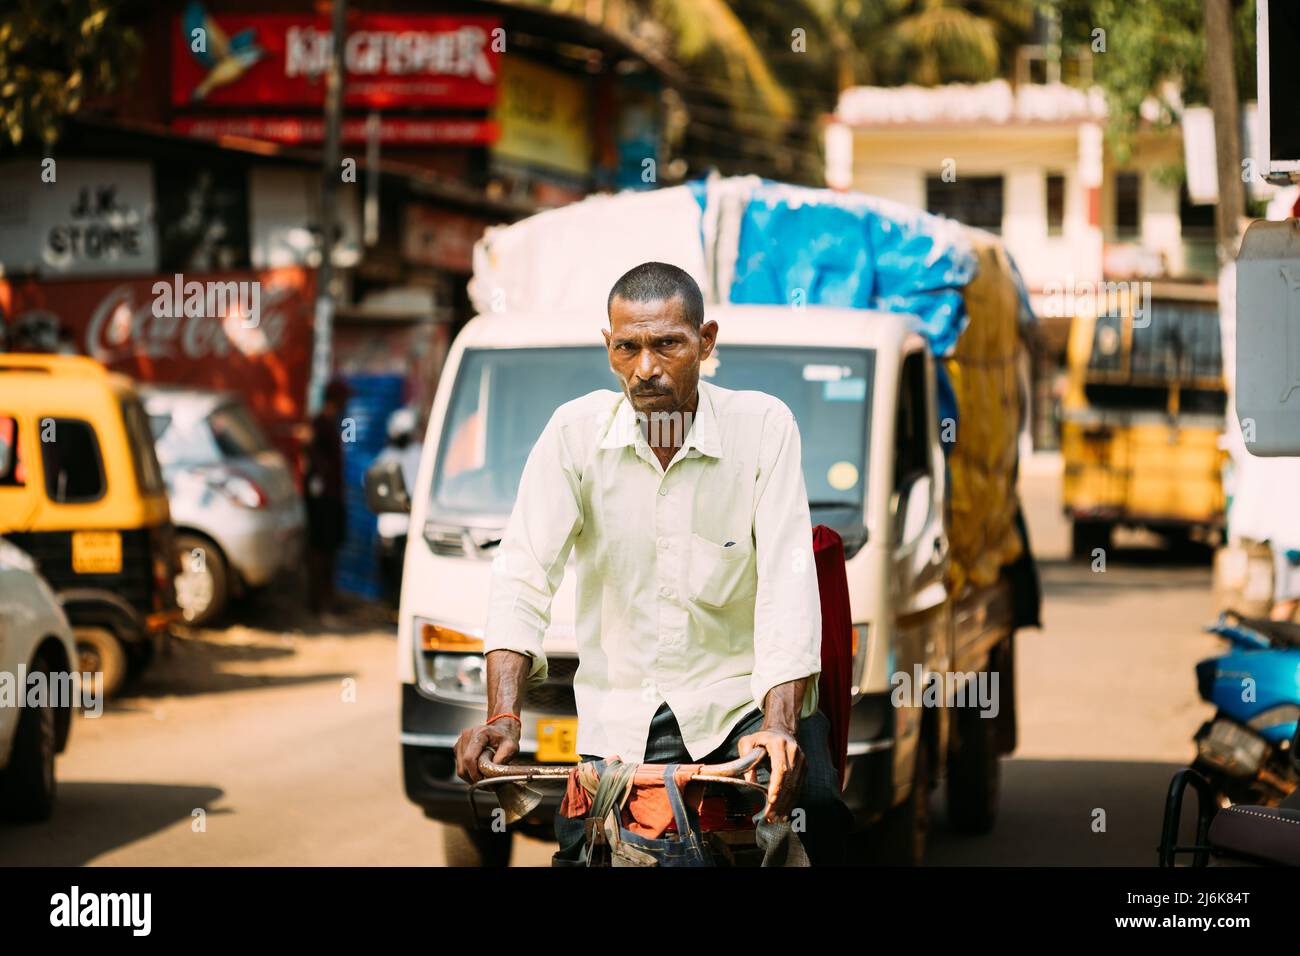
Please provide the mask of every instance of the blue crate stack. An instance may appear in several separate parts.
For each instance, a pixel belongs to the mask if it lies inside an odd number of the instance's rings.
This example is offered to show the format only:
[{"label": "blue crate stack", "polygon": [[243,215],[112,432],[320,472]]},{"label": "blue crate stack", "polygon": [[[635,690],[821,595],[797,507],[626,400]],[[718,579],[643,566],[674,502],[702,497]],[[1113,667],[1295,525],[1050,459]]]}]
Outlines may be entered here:
[{"label": "blue crate stack", "polygon": [[366,506],[363,474],[386,445],[386,425],[389,415],[403,404],[403,377],[395,374],[355,374],[344,377],[352,391],[343,417],[355,421],[354,441],[343,443],[343,471],[346,513],[346,537],[337,557],[335,583],[339,590],[373,600],[381,598],[383,592],[375,556],[376,518]]}]

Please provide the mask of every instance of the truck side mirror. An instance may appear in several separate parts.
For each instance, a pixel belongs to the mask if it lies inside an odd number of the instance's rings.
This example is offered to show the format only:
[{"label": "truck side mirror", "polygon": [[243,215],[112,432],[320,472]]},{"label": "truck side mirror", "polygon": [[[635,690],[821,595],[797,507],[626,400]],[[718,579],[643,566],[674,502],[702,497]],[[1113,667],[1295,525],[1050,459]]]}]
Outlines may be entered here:
[{"label": "truck side mirror", "polygon": [[932,479],[928,474],[920,473],[913,476],[895,496],[895,523],[896,545],[905,546],[918,540],[925,528],[930,516],[932,501]]},{"label": "truck side mirror", "polygon": [[374,514],[391,513],[409,513],[411,508],[410,498],[405,484],[400,462],[396,461],[382,461],[374,464],[366,471],[364,479],[367,506]]}]

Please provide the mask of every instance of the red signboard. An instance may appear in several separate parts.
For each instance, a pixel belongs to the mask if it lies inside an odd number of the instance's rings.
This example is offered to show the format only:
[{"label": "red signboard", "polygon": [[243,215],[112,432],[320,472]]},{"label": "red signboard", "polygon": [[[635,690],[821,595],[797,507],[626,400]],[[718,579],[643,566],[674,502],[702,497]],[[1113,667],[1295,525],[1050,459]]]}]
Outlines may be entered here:
[{"label": "red signboard", "polygon": [[[333,47],[329,18],[295,14],[222,15],[215,17],[195,5],[175,20],[172,33],[172,104],[179,106],[257,106],[317,108],[323,105],[326,73]],[[494,17],[363,13],[349,18],[344,51],[344,105],[371,108],[411,107],[484,108],[495,104],[502,33],[499,20]]]},{"label": "red signboard", "polygon": [[[132,279],[0,282],[0,303],[4,304],[10,338],[57,341],[139,381],[228,390],[241,394],[279,448],[296,461],[293,426],[305,419],[305,396],[310,365],[315,278],[314,273],[300,268],[181,276],[181,290],[221,286],[251,293],[251,283],[257,283],[258,314],[255,321],[231,308],[222,316],[184,307],[184,296],[172,296],[177,276],[157,276]],[[170,287],[166,301],[161,301],[157,289]]]},{"label": "red signboard", "polygon": [[[322,117],[270,116],[205,116],[177,118],[172,124],[173,129],[184,134],[205,138],[232,136],[291,144],[314,144],[324,142],[324,123]],[[380,120],[379,138],[382,145],[485,145],[496,141],[498,131],[495,121],[487,119],[444,117],[385,117]],[[348,144],[368,142],[367,119],[344,119],[341,125],[341,141]]]}]

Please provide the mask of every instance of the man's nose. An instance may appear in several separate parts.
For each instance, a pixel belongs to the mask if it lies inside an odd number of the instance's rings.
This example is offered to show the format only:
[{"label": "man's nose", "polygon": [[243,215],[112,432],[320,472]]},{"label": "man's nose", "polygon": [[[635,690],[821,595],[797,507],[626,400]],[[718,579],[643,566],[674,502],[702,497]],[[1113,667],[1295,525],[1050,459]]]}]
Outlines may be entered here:
[{"label": "man's nose", "polygon": [[639,354],[634,373],[636,378],[641,381],[650,381],[662,374],[654,354],[650,349],[643,349]]}]

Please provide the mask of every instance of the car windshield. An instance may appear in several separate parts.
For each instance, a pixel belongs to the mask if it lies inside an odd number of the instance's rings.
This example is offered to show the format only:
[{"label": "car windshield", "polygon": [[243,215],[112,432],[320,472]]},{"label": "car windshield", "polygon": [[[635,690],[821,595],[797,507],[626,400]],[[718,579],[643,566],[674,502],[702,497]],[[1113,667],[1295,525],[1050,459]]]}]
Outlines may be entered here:
[{"label": "car windshield", "polygon": [[[470,349],[463,355],[440,445],[431,494],[431,515],[435,520],[484,519],[503,524],[512,507],[526,458],[553,411],[564,402],[596,389],[618,389],[618,382],[609,368],[607,352],[601,347],[556,348],[531,349]],[[874,355],[870,350],[755,346],[720,346],[702,372],[704,379],[724,388],[762,390],[779,398],[792,409],[801,431],[803,468],[809,499],[816,510],[838,512],[844,520],[814,516],[834,526],[860,526],[865,493],[865,451],[868,446]]]},{"label": "car windshield", "polygon": [[164,466],[217,464],[227,459],[251,457],[270,448],[269,442],[247,408],[238,404],[227,404],[218,407],[203,418],[185,421],[167,411],[156,411],[148,417],[154,435],[158,460]]}]

